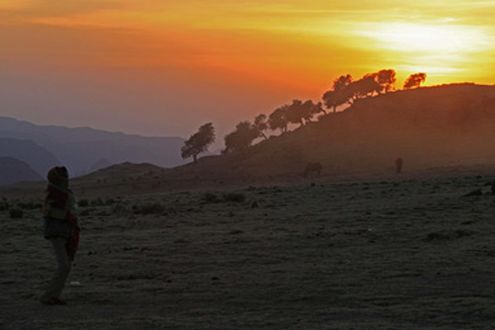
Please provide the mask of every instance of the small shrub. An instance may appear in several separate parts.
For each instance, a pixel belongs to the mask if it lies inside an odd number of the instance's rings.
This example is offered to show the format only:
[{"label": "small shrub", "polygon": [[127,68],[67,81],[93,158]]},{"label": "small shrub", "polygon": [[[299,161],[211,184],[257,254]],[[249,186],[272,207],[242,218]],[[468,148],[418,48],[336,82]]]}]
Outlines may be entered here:
[{"label": "small shrub", "polygon": [[216,194],[212,193],[206,193],[202,196],[202,200],[207,203],[217,203],[221,201],[221,200]]},{"label": "small shrub", "polygon": [[9,205],[8,201],[4,200],[0,201],[0,212],[7,211],[9,209]]},{"label": "small shrub", "polygon": [[97,199],[92,200],[90,204],[95,207],[96,206],[102,206],[104,205],[104,201],[100,198],[95,198]]},{"label": "small shrub", "polygon": [[24,215],[24,213],[22,209],[16,208],[12,208],[9,210],[9,214],[10,218],[15,219],[19,219],[23,217]]},{"label": "small shrub", "polygon": [[42,204],[31,201],[27,202],[21,202],[17,203],[17,207],[21,209],[28,210],[42,209]]},{"label": "small shrub", "polygon": [[224,200],[228,202],[232,202],[241,203],[245,201],[246,199],[246,198],[245,194],[241,193],[227,193],[223,195]]},{"label": "small shrub", "polygon": [[79,213],[80,216],[89,216],[91,212],[90,213],[90,209],[85,209],[80,212]]},{"label": "small shrub", "polygon": [[124,215],[130,213],[130,211],[128,207],[124,204],[122,203],[118,203],[114,205],[113,204],[111,211],[114,214],[120,215]]},{"label": "small shrub", "polygon": [[165,208],[162,204],[154,202],[152,203],[147,203],[139,205],[135,205],[133,206],[133,210],[135,214],[147,215],[154,214],[162,214],[165,212]]},{"label": "small shrub", "polygon": [[90,203],[89,202],[87,199],[82,199],[78,201],[78,206],[81,207],[88,207]]}]

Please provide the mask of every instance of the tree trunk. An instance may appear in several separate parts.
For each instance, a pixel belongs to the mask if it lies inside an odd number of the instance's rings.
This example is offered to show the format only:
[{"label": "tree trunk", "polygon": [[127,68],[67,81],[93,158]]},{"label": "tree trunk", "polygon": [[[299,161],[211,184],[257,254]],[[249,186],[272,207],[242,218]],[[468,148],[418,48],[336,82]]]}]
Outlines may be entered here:
[{"label": "tree trunk", "polygon": [[199,155],[195,154],[193,156],[193,160],[194,164],[197,164],[197,156]]}]

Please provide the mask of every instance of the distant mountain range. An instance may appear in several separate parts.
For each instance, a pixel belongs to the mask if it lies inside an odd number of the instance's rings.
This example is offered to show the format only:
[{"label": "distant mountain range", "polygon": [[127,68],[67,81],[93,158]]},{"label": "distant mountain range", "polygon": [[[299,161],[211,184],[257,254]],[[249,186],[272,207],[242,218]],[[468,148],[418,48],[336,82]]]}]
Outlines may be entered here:
[{"label": "distant mountain range", "polygon": [[55,165],[59,164],[59,160],[50,152],[36,143],[30,140],[25,140],[9,138],[4,138],[0,137],[0,157],[9,157],[26,163],[40,175],[44,175],[48,169]]},{"label": "distant mountain range", "polygon": [[43,179],[39,174],[32,169],[28,164],[22,161],[13,158],[7,157],[0,157],[0,185],[7,185],[19,182],[26,181],[35,181]]},{"label": "distant mountain range", "polygon": [[183,144],[184,140],[178,137],[147,137],[114,132],[110,132],[83,127],[77,128],[37,125],[29,122],[7,117],[0,117],[0,157],[10,157],[25,162],[36,171],[39,175],[44,176],[48,168],[57,164],[62,164],[68,167],[72,175],[82,175],[103,167],[123,162],[152,163],[164,167],[173,167],[184,163],[180,156],[180,149]]}]

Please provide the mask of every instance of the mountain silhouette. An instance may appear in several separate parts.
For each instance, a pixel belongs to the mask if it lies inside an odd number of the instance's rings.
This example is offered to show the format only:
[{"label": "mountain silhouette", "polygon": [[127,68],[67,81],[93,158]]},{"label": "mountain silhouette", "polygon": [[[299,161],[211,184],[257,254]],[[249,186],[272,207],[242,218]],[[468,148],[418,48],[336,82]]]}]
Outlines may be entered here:
[{"label": "mountain silhouette", "polygon": [[68,167],[73,176],[86,173],[98,162],[105,158],[109,165],[128,161],[133,162],[149,162],[165,167],[177,166],[184,163],[180,156],[180,149],[183,144],[184,140],[178,137],[147,137],[114,132],[110,132],[83,127],[73,128],[58,126],[52,126],[36,125],[28,122],[6,117],[0,117],[0,138],[10,138],[28,140],[32,141],[53,153],[60,162]]},{"label": "mountain silhouette", "polygon": [[[50,168],[59,164],[59,160],[50,152],[33,141],[9,138],[0,138],[0,157],[10,157],[26,163],[40,175],[43,176]],[[4,177],[6,173],[1,173],[0,177]]]},{"label": "mountain silhouette", "polygon": [[26,163],[17,159],[9,157],[0,157],[0,185],[7,185],[25,181],[38,181],[43,178],[37,173]]}]

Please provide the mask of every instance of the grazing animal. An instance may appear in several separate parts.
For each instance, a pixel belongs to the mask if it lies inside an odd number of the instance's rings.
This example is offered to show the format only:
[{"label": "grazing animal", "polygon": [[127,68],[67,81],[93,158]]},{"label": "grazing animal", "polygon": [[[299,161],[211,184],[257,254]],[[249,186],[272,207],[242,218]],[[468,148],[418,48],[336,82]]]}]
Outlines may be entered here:
[{"label": "grazing animal", "polygon": [[310,162],[312,163],[308,163],[304,171],[304,177],[315,176],[320,176],[322,171],[323,167],[320,162]]},{"label": "grazing animal", "polygon": [[403,163],[403,159],[401,158],[397,158],[395,162],[396,169],[396,173],[400,174],[401,172],[402,174]]}]

